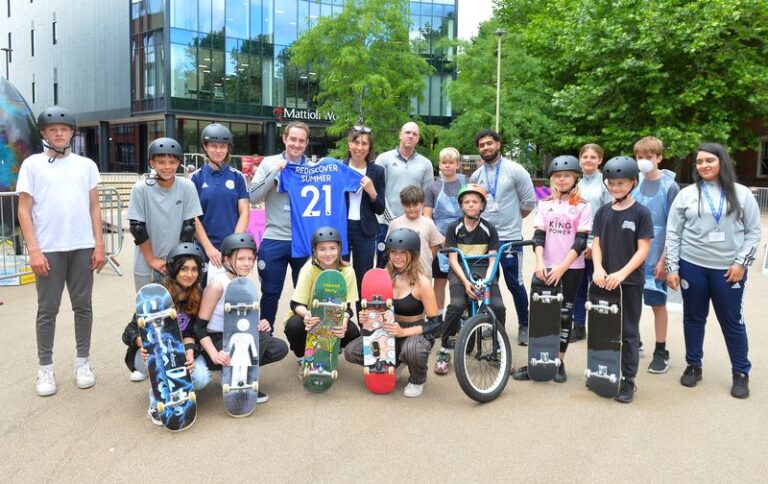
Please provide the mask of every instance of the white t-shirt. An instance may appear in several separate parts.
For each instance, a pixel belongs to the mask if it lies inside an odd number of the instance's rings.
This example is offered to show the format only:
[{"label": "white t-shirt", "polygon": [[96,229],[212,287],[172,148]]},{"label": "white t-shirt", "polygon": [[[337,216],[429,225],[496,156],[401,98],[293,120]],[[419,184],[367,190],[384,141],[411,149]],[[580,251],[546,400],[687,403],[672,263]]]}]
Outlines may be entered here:
[{"label": "white t-shirt", "polygon": [[[348,220],[359,221],[360,219],[360,207],[364,190],[359,190],[356,192],[349,192]],[[362,168],[357,168],[350,165],[350,169],[351,168],[362,175],[365,176],[367,169],[366,167]]]},{"label": "white t-shirt", "polygon": [[95,241],[90,213],[90,191],[96,188],[99,181],[99,173],[96,164],[90,159],[71,153],[65,157],[56,159],[50,164],[48,155],[40,153],[26,158],[21,165],[16,186],[17,191],[27,193],[33,198],[32,217],[35,233],[40,249],[44,253],[70,251],[95,247]]}]

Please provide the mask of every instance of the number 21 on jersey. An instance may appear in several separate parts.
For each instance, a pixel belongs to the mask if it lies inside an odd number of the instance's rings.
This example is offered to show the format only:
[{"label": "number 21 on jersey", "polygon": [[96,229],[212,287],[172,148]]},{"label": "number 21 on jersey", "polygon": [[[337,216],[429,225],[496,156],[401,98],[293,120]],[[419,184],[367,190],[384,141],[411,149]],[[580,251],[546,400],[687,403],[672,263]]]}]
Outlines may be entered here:
[{"label": "number 21 on jersey", "polygon": [[[318,204],[324,204],[324,213],[327,217],[331,215],[331,185],[322,185],[319,190],[317,186],[307,185],[302,188],[300,194],[302,198],[311,197],[302,215],[304,217],[319,217],[322,211],[315,209],[318,208]],[[322,201],[320,190],[323,192]]]}]

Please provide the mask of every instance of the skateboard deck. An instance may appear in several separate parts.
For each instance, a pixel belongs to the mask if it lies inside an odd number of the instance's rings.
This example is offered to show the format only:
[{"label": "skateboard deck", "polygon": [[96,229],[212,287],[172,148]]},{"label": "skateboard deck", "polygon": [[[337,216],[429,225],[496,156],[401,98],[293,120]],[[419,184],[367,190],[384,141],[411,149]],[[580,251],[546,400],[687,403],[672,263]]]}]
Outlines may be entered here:
[{"label": "skateboard deck", "polygon": [[340,339],[332,335],[332,327],[339,325],[343,322],[346,308],[346,282],[342,274],[335,270],[324,270],[318,277],[315,283],[313,291],[313,298],[310,311],[313,316],[319,317],[321,321],[307,334],[303,367],[303,385],[306,390],[313,392],[321,392],[326,391],[337,377],[337,363],[340,344]]},{"label": "skateboard deck", "polygon": [[259,372],[259,335],[258,331],[259,315],[259,304],[256,287],[252,281],[246,278],[236,278],[227,285],[224,297],[224,320],[222,350],[230,356],[231,366],[222,366],[221,378],[224,407],[228,414],[234,417],[245,417],[253,412],[257,404]]},{"label": "skateboard deck", "polygon": [[563,296],[562,291],[562,285],[549,286],[534,276],[531,288],[531,300],[529,308],[528,357],[528,373],[531,380],[536,381],[549,381],[554,379],[561,363],[559,357],[561,322],[561,312]]},{"label": "skateboard deck", "polygon": [[147,366],[157,411],[164,426],[171,431],[181,431],[192,425],[196,417],[196,400],[191,378],[185,366],[186,358],[183,341],[176,317],[176,311],[171,297],[166,288],[161,285],[153,283],[140,288],[135,298],[137,321],[143,345],[148,353]]},{"label": "skateboard deck", "polygon": [[587,368],[585,372],[587,379],[586,386],[599,395],[608,398],[616,397],[619,392],[621,376],[622,332],[622,295],[620,287],[612,291],[605,290],[591,282],[588,290],[587,301],[585,305],[588,316],[587,349]]},{"label": "skateboard deck", "polygon": [[386,310],[391,312],[393,293],[392,283],[388,272],[384,269],[375,268],[366,272],[362,280],[361,289],[361,310],[359,314],[359,321],[362,326],[363,342],[364,373],[366,386],[372,393],[383,394],[391,392],[396,386],[396,361],[395,338],[387,333],[383,327]]}]

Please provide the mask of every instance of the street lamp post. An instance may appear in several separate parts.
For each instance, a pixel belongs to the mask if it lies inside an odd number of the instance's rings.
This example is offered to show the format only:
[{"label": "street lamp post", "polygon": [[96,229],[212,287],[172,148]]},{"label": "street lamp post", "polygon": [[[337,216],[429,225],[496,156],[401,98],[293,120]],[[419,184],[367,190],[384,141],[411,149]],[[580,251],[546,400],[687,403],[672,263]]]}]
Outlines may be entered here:
[{"label": "street lamp post", "polygon": [[500,81],[501,59],[501,37],[505,34],[505,30],[499,28],[494,32],[497,37],[497,67],[496,90],[496,104],[495,125],[495,129],[498,134],[499,131],[499,122],[500,100]]},{"label": "street lamp post", "polygon": [[4,51],[5,53],[5,74],[6,80],[9,80],[9,67],[10,55],[13,50],[10,48],[0,48],[0,50]]}]

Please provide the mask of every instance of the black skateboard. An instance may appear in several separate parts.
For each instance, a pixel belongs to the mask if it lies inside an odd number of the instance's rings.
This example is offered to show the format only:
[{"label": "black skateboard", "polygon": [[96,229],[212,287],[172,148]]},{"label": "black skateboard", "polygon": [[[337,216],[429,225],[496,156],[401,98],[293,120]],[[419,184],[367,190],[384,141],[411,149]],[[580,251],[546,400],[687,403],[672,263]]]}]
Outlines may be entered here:
[{"label": "black skateboard", "polygon": [[554,379],[561,364],[559,357],[562,299],[563,301],[562,285],[549,286],[534,276],[531,287],[531,300],[529,308],[528,361],[528,373],[531,380],[536,381],[549,381]]},{"label": "black skateboard", "polygon": [[585,306],[588,315],[587,350],[587,369],[585,373],[587,379],[586,386],[602,397],[612,398],[618,396],[621,378],[622,328],[622,294],[620,285],[616,290],[609,291],[591,283],[589,287],[587,299]]}]

